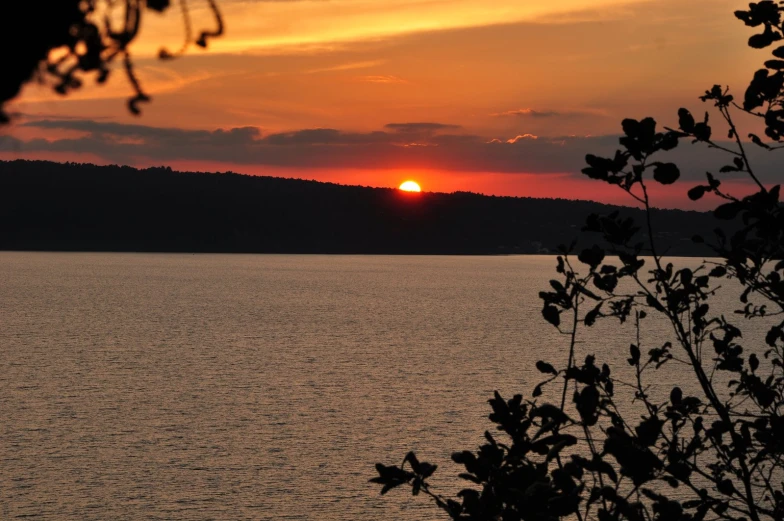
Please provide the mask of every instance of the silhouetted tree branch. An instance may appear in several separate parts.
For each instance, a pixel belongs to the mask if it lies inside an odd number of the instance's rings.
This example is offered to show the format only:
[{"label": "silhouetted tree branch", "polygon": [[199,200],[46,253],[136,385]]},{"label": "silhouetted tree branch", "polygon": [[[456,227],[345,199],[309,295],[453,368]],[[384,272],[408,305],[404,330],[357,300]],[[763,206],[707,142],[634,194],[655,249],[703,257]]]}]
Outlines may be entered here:
[{"label": "silhouetted tree branch", "polygon": [[[8,121],[5,104],[17,96],[25,83],[37,79],[42,82],[53,81],[53,90],[63,95],[81,87],[85,73],[94,73],[97,83],[104,83],[111,72],[113,63],[119,58],[134,93],[128,102],[128,109],[135,114],[140,113],[139,103],[151,100],[136,77],[129,47],[139,32],[144,17],[149,10],[161,13],[170,9],[170,0],[32,0],[20,1],[12,0],[2,7],[3,20],[8,25],[0,34],[0,47],[6,55],[0,81],[0,124]],[[223,34],[223,21],[215,0],[207,0],[216,22],[215,29],[203,31],[193,41],[188,0],[179,0],[178,5],[183,15],[185,30],[185,41],[181,49],[174,53],[162,48],[158,55],[162,59],[170,59],[182,53],[192,43],[205,48],[209,39]]]},{"label": "silhouetted tree branch", "polygon": [[[467,471],[459,476],[474,484],[451,499],[431,493],[427,480],[436,468],[409,454],[400,466],[377,465],[379,476],[370,481],[383,485],[382,493],[405,483],[430,496],[454,520],[554,520],[564,518],[587,520],[784,520],[784,323],[778,318],[784,315],[784,216],[777,186],[768,188],[757,178],[746,149],[755,145],[774,152],[784,137],[784,44],[753,77],[739,105],[726,87],[713,86],[700,99],[712,105],[727,126],[732,146],[715,142],[708,112],[700,121],[684,108],[678,111],[678,127],[659,131],[653,118],[623,120],[619,150],[610,158],[588,155],[584,175],[620,188],[645,208],[647,243],[633,242],[639,226],[616,213],[589,216],[583,231],[601,237],[605,245],[574,252],[574,247],[563,247],[557,261],[558,278],[550,282],[551,290],[540,292],[545,320],[571,337],[565,368],[540,360],[535,367],[547,377],[535,387],[529,400],[518,394],[508,401],[495,393],[490,418],[504,439],[486,433],[487,443],[476,452],[456,452],[452,459]],[[694,237],[695,241],[709,244],[720,260],[703,262],[697,269],[677,268],[667,260],[654,239],[649,183],[672,184],[680,179],[680,167],[661,158],[685,139],[728,155],[729,163],[687,192],[692,201],[711,193],[721,200],[713,215],[738,226],[731,235],[717,228],[713,238]],[[626,361],[634,369],[634,382],[618,380],[609,364],[599,364],[592,354],[576,365],[575,343],[581,329],[612,318],[624,322],[633,317],[637,333]],[[734,14],[747,25],[761,30],[749,39],[750,47],[764,49],[784,39],[784,2],[762,1]],[[738,316],[750,321],[768,320],[771,324],[763,346],[744,347],[742,329],[712,307],[720,282],[734,278],[740,288]],[[695,397],[674,386],[666,399],[653,395],[650,382],[658,370],[675,363],[687,365],[694,380]],[[671,339],[662,339],[644,354],[639,325],[655,314],[670,325]],[[746,174],[759,191],[743,198],[722,189],[720,174]],[[742,137],[732,113],[739,111],[755,116],[765,128],[766,141],[754,133]],[[560,406],[542,401],[543,388],[561,379]]]}]

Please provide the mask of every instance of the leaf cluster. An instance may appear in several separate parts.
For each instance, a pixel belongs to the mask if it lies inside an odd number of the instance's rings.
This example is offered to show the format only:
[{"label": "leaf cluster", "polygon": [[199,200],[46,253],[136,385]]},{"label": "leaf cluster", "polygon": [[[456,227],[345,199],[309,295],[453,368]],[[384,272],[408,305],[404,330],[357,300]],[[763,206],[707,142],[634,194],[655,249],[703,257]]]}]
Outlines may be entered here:
[{"label": "leaf cluster", "polygon": [[[589,216],[582,233],[596,235],[603,245],[574,251],[574,244],[562,247],[549,288],[540,293],[543,318],[569,340],[562,364],[541,360],[535,366],[545,378],[534,387],[529,400],[518,394],[508,401],[495,393],[489,418],[501,436],[486,432],[486,443],[476,451],[455,452],[452,459],[466,470],[459,475],[472,484],[449,500],[431,490],[424,472],[401,473],[402,467],[378,467],[385,490],[405,484],[426,492],[445,513],[457,520],[665,520],[784,520],[784,320],[784,217],[777,187],[765,187],[755,174],[747,153],[748,146],[761,146],[773,152],[782,135],[784,61],[770,59],[752,79],[740,106],[728,89],[715,85],[699,98],[712,106],[729,129],[729,143],[716,140],[709,112],[697,119],[686,107],[678,110],[677,128],[658,129],[655,119],[623,120],[620,147],[612,157],[586,156],[585,176],[619,187],[646,209],[644,224],[614,214]],[[732,224],[733,233],[717,228],[713,237],[694,237],[712,248],[718,260],[704,261],[700,266],[679,268],[666,260],[657,243],[648,190],[650,183],[673,184],[680,179],[680,168],[662,157],[684,140],[715,150],[728,162],[687,193],[693,201],[708,195],[717,197],[716,218]],[[605,320],[634,321],[636,336],[624,358],[632,379],[616,377],[612,361],[599,365],[593,355],[578,353],[580,331]],[[761,49],[783,39],[782,17],[784,2],[762,1],[734,14],[747,25],[762,30],[748,41],[751,47]],[[723,189],[720,177],[727,174],[746,175],[759,191],[741,198]],[[738,111],[757,116],[765,127],[766,142],[755,134],[741,137],[733,114]],[[674,364],[686,369],[692,381],[662,394],[660,372]],[[722,285],[739,288],[737,311],[730,317],[716,310],[715,298]],[[654,318],[669,326],[668,338],[644,339],[641,324]],[[767,330],[764,345],[750,344],[742,330],[758,326]],[[647,230],[647,242],[632,243],[639,229]],[[774,57],[784,59],[784,46],[773,50]]]},{"label": "leaf cluster", "polygon": [[[12,0],[2,7],[8,27],[0,31],[0,45],[12,57],[3,63],[3,79],[0,83],[0,124],[7,122],[9,117],[2,106],[18,95],[23,85],[35,78],[42,82],[53,81],[53,90],[63,96],[82,87],[84,74],[92,74],[99,85],[107,80],[115,64],[120,64],[134,92],[128,101],[128,108],[134,115],[140,112],[139,104],[150,100],[137,78],[128,45],[135,40],[148,13],[163,13],[170,9],[170,0],[59,0],[55,2],[27,1]],[[223,34],[223,22],[215,0],[207,0],[215,19],[216,29],[200,31],[198,37],[193,38],[188,0],[182,0],[180,4],[185,30],[185,41],[181,49],[174,53],[162,48],[159,54],[161,59],[170,59],[182,53],[191,42],[206,48],[209,39]]]}]

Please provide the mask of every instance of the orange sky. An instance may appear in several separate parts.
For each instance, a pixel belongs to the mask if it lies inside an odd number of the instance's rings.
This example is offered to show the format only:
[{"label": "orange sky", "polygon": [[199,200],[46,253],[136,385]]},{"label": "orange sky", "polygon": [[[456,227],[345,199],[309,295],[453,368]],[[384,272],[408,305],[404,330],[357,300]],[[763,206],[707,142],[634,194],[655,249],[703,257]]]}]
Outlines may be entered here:
[{"label": "orange sky", "polygon": [[[744,47],[749,31],[731,15],[747,3],[725,0],[336,0],[223,0],[221,4],[228,32],[207,51],[192,47],[184,58],[164,63],[153,58],[161,44],[176,50],[182,33],[179,15],[173,8],[166,16],[149,15],[134,50],[143,83],[154,99],[137,119],[126,112],[124,102],[131,91],[118,70],[104,88],[90,85],[64,100],[38,85],[29,86],[9,109],[22,115],[1,132],[14,138],[2,145],[1,158],[36,157],[141,165],[163,164],[195,170],[229,170],[377,186],[395,186],[406,177],[419,180],[425,190],[466,190],[501,195],[564,196],[624,202],[606,188],[578,178],[583,154],[594,146],[612,149],[612,139],[598,139],[618,133],[622,118],[652,116],[671,125],[680,106],[704,110],[696,96],[715,83],[731,85],[739,92],[765,57]],[[191,1],[196,26],[211,26],[205,2]],[[681,205],[684,199],[672,191],[662,195],[663,206]],[[699,180],[704,165],[695,163],[693,175]]]}]

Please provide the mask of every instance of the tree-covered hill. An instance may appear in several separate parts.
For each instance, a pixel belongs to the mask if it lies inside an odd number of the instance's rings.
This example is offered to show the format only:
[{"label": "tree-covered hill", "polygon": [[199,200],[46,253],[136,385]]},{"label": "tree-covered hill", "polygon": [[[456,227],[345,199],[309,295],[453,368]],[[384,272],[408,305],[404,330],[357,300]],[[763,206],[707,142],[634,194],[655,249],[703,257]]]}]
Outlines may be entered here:
[{"label": "tree-covered hill", "polygon": [[[319,253],[463,254],[548,253],[576,238],[588,214],[610,212],[610,206],[584,201],[483,196],[470,193],[404,193],[396,190],[227,173],[222,174],[175,172],[168,168],[135,169],[130,167],[20,160],[0,163],[0,250],[19,250]],[[711,214],[661,209],[654,214],[661,242],[669,245],[670,255],[700,255],[709,253],[691,242],[693,234],[710,232],[717,224]],[[621,212],[636,216],[638,210],[620,207]]]}]

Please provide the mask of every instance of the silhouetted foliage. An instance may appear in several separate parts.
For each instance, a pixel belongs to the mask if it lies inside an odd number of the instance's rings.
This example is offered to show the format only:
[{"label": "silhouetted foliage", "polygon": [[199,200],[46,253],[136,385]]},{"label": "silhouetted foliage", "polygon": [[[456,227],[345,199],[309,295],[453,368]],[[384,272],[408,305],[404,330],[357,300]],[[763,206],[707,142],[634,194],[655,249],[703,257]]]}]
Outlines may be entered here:
[{"label": "silhouetted foliage", "polygon": [[[534,388],[531,398],[494,396],[490,418],[501,435],[486,433],[486,443],[476,452],[456,452],[452,459],[466,469],[460,476],[473,484],[451,499],[433,492],[428,481],[435,467],[409,454],[400,466],[377,465],[382,493],[402,484],[411,485],[415,495],[423,491],[454,520],[553,520],[565,517],[582,520],[784,520],[784,321],[784,216],[777,186],[769,189],[760,183],[748,159],[747,146],[760,146],[774,151],[784,136],[784,60],[771,59],[755,74],[740,105],[726,88],[714,86],[700,98],[715,107],[735,146],[718,145],[708,114],[699,119],[683,108],[678,113],[678,128],[658,130],[654,119],[624,120],[620,148],[611,159],[588,155],[584,175],[618,186],[647,209],[641,228],[649,230],[647,242],[636,242],[634,222],[620,215],[590,216],[583,231],[603,237],[605,247],[564,248],[557,260],[557,277],[541,295],[544,319],[570,338],[565,367],[542,361],[536,364],[545,379]],[[718,258],[695,269],[677,268],[662,257],[661,245],[655,238],[648,188],[651,183],[671,184],[680,178],[679,168],[663,158],[683,140],[716,149],[729,160],[716,174],[707,173],[706,183],[688,190],[694,201],[709,193],[722,200],[713,213],[720,220],[740,219],[740,227],[730,234],[717,228],[712,237],[695,237],[695,241],[710,245]],[[579,357],[575,346],[580,329],[610,319],[633,320],[638,332],[625,358],[635,377],[631,383],[617,379],[618,370],[590,355]],[[749,46],[762,49],[784,39],[784,2],[762,1],[735,16],[760,31],[749,39]],[[729,278],[741,290],[736,318],[771,322],[763,345],[748,346],[740,327],[715,309],[716,289]],[[666,396],[657,398],[650,388],[658,372],[676,363],[689,367],[694,397],[674,386]],[[640,343],[640,321],[650,320],[653,313],[671,325],[671,337],[646,350]],[[758,187],[758,193],[739,199],[721,187],[720,174],[745,173]],[[753,133],[742,137],[732,117],[737,110],[760,118],[767,141]],[[563,382],[555,404],[540,399],[544,387]],[[773,50],[773,57],[784,58],[784,45]]]},{"label": "silhouetted foliage", "polygon": [[[627,220],[642,214],[641,210],[614,207],[585,201],[491,197],[474,194],[405,193],[395,189],[381,189],[235,174],[181,173],[165,168],[138,170],[130,167],[63,164],[40,161],[0,162],[0,249],[33,250],[201,251],[208,252],[479,254],[514,253],[550,253],[575,234],[573,225],[591,214],[615,210]],[[691,243],[690,236],[710,230],[721,223],[706,213],[658,210],[654,213],[662,224],[657,237],[682,255],[705,254],[708,247]]]},{"label": "silhouetted foliage", "polygon": [[[0,86],[0,123],[9,121],[4,109],[5,103],[17,96],[22,86],[36,77],[41,81],[54,78],[54,91],[64,95],[82,86],[84,73],[95,73],[97,83],[105,83],[114,65],[119,59],[135,94],[128,100],[128,109],[135,114],[139,113],[139,103],[150,101],[136,77],[128,46],[136,38],[147,11],[164,12],[170,8],[170,0],[31,0],[21,1],[11,0],[3,9],[3,19],[7,26],[0,33],[0,46],[9,58],[4,60]],[[197,38],[193,39],[187,0],[181,0],[179,6],[182,11],[185,31],[185,41],[182,49],[175,53],[162,48],[159,54],[160,59],[170,59],[181,53],[191,42],[205,48],[209,38],[220,36],[223,31],[222,19],[215,0],[207,0],[215,18],[217,28],[201,32]]]}]

